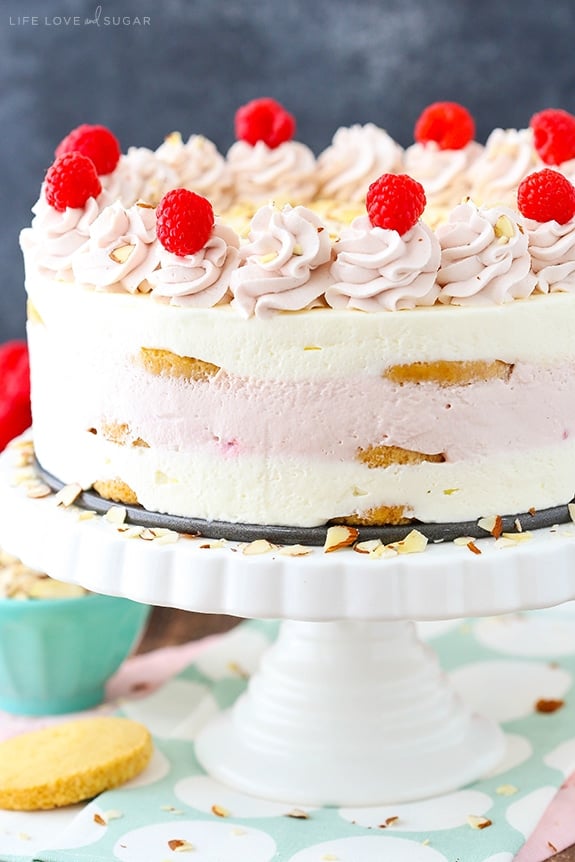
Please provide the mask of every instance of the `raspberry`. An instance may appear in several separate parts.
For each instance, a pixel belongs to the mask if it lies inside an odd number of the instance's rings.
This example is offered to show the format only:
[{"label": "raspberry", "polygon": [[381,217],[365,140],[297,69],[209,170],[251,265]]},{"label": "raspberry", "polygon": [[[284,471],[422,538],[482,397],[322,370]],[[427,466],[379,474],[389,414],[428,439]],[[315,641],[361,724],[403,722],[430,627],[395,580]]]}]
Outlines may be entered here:
[{"label": "raspberry", "polygon": [[296,124],[293,115],[286,111],[284,107],[272,98],[260,98],[251,101],[238,109],[235,116],[235,132],[238,139],[254,145],[261,140],[271,149],[278,147],[281,143],[291,140],[295,133]]},{"label": "raspberry", "polygon": [[555,221],[562,225],[570,220],[575,213],[575,187],[561,173],[552,169],[546,168],[529,175],[523,179],[518,188],[517,197],[518,208],[522,215],[539,222]]},{"label": "raspberry", "polygon": [[15,437],[22,433],[31,425],[30,388],[29,363],[27,346],[24,341],[15,340],[7,342],[0,346],[0,379],[2,383],[0,390],[0,452]]},{"label": "raspberry", "polygon": [[431,104],[422,112],[415,125],[414,132],[414,138],[419,143],[436,142],[440,149],[461,149],[474,139],[475,133],[475,122],[469,111],[460,104],[453,102],[436,102]]},{"label": "raspberry", "polygon": [[367,212],[372,226],[394,230],[403,235],[414,226],[424,210],[426,203],[425,193],[421,184],[406,174],[388,174],[381,176],[369,186],[366,201]]},{"label": "raspberry", "polygon": [[561,109],[546,109],[534,115],[530,121],[530,127],[533,131],[534,148],[544,164],[558,165],[575,157],[575,116]]},{"label": "raspberry", "polygon": [[104,126],[83,124],[71,131],[60,143],[55,152],[56,157],[72,152],[79,152],[92,160],[99,175],[105,175],[110,173],[115,169],[121,154],[120,144],[114,134]]},{"label": "raspberry", "polygon": [[206,198],[186,189],[179,188],[169,191],[161,200],[156,210],[157,222],[157,235],[160,242],[166,250],[181,257],[196,253],[204,246],[211,235],[214,224],[214,214],[212,206]]},{"label": "raspberry", "polygon": [[97,197],[101,191],[101,185],[92,161],[79,153],[68,153],[56,159],[47,172],[44,182],[46,200],[53,208],[60,212],[64,212],[67,207],[74,208],[82,208],[90,197]]}]

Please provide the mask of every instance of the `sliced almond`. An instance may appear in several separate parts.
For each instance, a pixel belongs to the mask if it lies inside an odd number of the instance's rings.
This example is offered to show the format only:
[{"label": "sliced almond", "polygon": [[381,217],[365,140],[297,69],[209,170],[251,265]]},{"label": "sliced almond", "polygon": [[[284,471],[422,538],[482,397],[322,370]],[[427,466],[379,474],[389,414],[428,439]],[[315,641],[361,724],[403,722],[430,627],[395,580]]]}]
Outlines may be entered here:
[{"label": "sliced almond", "polygon": [[473,537],[465,536],[456,537],[453,541],[453,544],[457,546],[468,546],[469,543],[473,541]]},{"label": "sliced almond", "polygon": [[29,487],[26,493],[27,497],[34,499],[38,499],[50,496],[52,493],[52,489],[44,483],[35,483]]},{"label": "sliced almond", "polygon": [[491,534],[496,539],[500,537],[502,532],[502,519],[500,515],[494,515],[479,519],[476,525],[480,528]]},{"label": "sliced almond", "polygon": [[493,229],[496,237],[503,242],[507,243],[515,234],[515,229],[513,223],[507,215],[503,214],[498,217]]},{"label": "sliced almond", "polygon": [[511,784],[505,784],[497,787],[495,792],[499,795],[507,797],[515,794],[518,792],[518,788]]},{"label": "sliced almond", "polygon": [[403,540],[387,545],[386,548],[390,548],[394,550],[399,554],[421,553],[425,550],[428,542],[427,538],[417,530],[413,529]]},{"label": "sliced almond", "polygon": [[525,531],[518,533],[509,533],[503,532],[501,535],[502,538],[513,540],[514,542],[519,543],[530,541],[534,538],[533,533],[529,531]]},{"label": "sliced almond", "polygon": [[481,555],[482,553],[481,549],[476,545],[474,541],[471,541],[467,543],[467,547],[473,554],[477,555]]},{"label": "sliced almond", "polygon": [[383,546],[383,544],[380,539],[374,539],[372,540],[368,540],[361,542],[356,543],[353,547],[354,551],[358,553],[365,554],[371,554],[379,548]]},{"label": "sliced almond", "polygon": [[294,545],[287,545],[282,547],[278,550],[278,554],[283,556],[294,557],[306,556],[312,553],[312,549],[310,547],[298,544]]},{"label": "sliced almond", "polygon": [[191,843],[184,839],[172,839],[167,842],[170,849],[174,852],[190,852],[195,850],[195,847]]},{"label": "sliced almond", "polygon": [[323,548],[323,553],[329,553],[351,545],[356,541],[359,535],[358,529],[345,525],[336,525],[328,528],[325,541]]},{"label": "sliced almond", "polygon": [[467,818],[467,823],[474,829],[482,830],[492,825],[492,821],[488,818],[484,816],[470,815]]},{"label": "sliced almond", "polygon": [[100,814],[96,812],[93,816],[93,820],[96,824],[104,826],[107,825],[106,821]]},{"label": "sliced almond", "polygon": [[243,555],[260,555],[268,553],[276,548],[275,546],[265,539],[259,539],[251,542],[243,547]]},{"label": "sliced almond", "polygon": [[103,516],[105,520],[114,525],[117,526],[124,524],[127,516],[127,511],[125,507],[121,506],[111,506]]},{"label": "sliced almond", "polygon": [[568,510],[571,521],[575,522],[575,503],[569,503],[568,506]]},{"label": "sliced almond", "polygon": [[535,705],[535,709],[538,713],[549,714],[556,712],[564,706],[564,701],[559,699],[548,699],[540,698]]},{"label": "sliced almond", "polygon": [[110,252],[109,256],[111,260],[117,263],[122,264],[126,262],[132,254],[135,249],[135,245],[129,244],[125,244],[114,249]]},{"label": "sliced almond", "polygon": [[277,252],[270,252],[260,256],[259,259],[260,264],[264,265],[273,262],[277,257]]},{"label": "sliced almond", "polygon": [[82,492],[82,487],[77,483],[73,483],[64,486],[54,495],[54,501],[57,505],[67,508],[73,504],[78,498]]},{"label": "sliced almond", "polygon": [[216,549],[225,547],[227,543],[225,539],[218,539],[216,540],[210,540],[205,542],[198,546],[201,549]]},{"label": "sliced almond", "polygon": [[294,819],[306,820],[309,819],[309,814],[305,811],[298,808],[294,808],[287,812],[284,816]]},{"label": "sliced almond", "polygon": [[217,804],[213,804],[211,808],[212,813],[217,816],[222,818],[226,818],[230,816],[230,811],[224,807]]},{"label": "sliced almond", "polygon": [[176,146],[182,144],[182,137],[180,131],[174,131],[165,136],[164,141],[167,144],[171,146]]},{"label": "sliced almond", "polygon": [[103,815],[107,822],[112,820],[121,819],[124,815],[122,811],[114,809],[106,811]]},{"label": "sliced almond", "polygon": [[243,679],[249,679],[249,673],[236,662],[234,661],[230,661],[227,666],[230,671],[231,672],[236,675]]},{"label": "sliced almond", "polygon": [[179,535],[176,531],[168,530],[155,537],[154,542],[155,545],[167,545],[176,543],[179,539]]}]

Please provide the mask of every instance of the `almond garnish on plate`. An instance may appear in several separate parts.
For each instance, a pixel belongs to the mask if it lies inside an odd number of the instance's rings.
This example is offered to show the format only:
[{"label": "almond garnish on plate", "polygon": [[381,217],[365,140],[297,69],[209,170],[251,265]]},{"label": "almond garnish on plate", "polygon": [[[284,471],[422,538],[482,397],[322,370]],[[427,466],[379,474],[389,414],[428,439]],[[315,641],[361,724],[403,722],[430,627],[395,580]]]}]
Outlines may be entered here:
[{"label": "almond garnish on plate", "polygon": [[359,531],[354,527],[343,525],[335,525],[328,528],[325,541],[323,548],[323,553],[330,553],[345,547],[351,546],[357,539],[359,535]]}]

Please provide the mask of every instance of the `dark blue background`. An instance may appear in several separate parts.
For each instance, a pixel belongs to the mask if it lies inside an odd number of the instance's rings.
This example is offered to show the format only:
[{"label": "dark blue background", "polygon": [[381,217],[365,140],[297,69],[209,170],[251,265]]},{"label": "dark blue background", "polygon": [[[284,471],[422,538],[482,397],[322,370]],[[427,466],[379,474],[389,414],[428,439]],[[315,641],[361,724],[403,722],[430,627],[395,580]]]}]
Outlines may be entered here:
[{"label": "dark blue background", "polygon": [[[0,5],[0,220],[0,340],[23,335],[25,307],[18,232],[26,224],[56,144],[73,127],[83,122],[108,124],[119,137],[124,149],[133,144],[157,147],[168,131],[199,132],[212,139],[224,152],[233,141],[233,115],[236,107],[251,98],[267,94],[281,100],[298,118],[298,137],[319,153],[339,125],[372,121],[383,127],[404,146],[411,144],[414,120],[428,102],[450,98],[466,104],[476,117],[479,140],[484,141],[492,127],[525,127],[534,112],[545,107],[562,107],[575,112],[575,3],[571,0],[386,0],[188,0],[102,2],[100,26],[83,24],[85,18],[94,16],[98,4],[92,0],[4,0]],[[104,26],[105,15],[150,16],[150,26]],[[81,26],[57,25],[55,16],[79,15]],[[16,21],[23,15],[40,17],[37,27]]]}]

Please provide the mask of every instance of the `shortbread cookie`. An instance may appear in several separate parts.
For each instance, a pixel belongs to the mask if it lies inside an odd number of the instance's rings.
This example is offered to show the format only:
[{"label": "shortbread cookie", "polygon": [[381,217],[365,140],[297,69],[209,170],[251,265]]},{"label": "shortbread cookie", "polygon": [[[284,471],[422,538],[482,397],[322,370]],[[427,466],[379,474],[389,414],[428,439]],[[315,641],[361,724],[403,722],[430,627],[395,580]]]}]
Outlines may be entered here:
[{"label": "shortbread cookie", "polygon": [[381,505],[370,509],[358,514],[354,514],[330,520],[330,524],[343,524],[353,526],[370,526],[401,525],[409,523],[414,519],[408,516],[408,511],[405,506],[399,505],[391,506]]},{"label": "shortbread cookie", "polygon": [[141,347],[139,358],[141,363],[147,371],[156,376],[166,376],[195,381],[208,379],[218,373],[220,369],[217,365],[189,356],[182,356],[167,350]]},{"label": "shortbread cookie", "polygon": [[408,383],[432,383],[447,387],[452,386],[464,386],[475,383],[496,379],[508,380],[513,370],[513,365],[499,360],[485,361],[450,361],[418,362],[391,366],[385,371],[383,376],[395,383],[403,384]]},{"label": "shortbread cookie", "polygon": [[93,483],[93,489],[103,498],[117,503],[121,503],[127,505],[138,505],[138,500],[137,496],[131,487],[121,479],[116,479],[112,480],[107,480],[97,481]]},{"label": "shortbread cookie", "polygon": [[152,751],[152,741],[149,731],[141,724],[126,718],[109,716],[74,720],[14,737],[0,744],[0,808],[15,810],[52,809],[92,798],[104,791],[121,785],[141,772],[148,764]]}]

